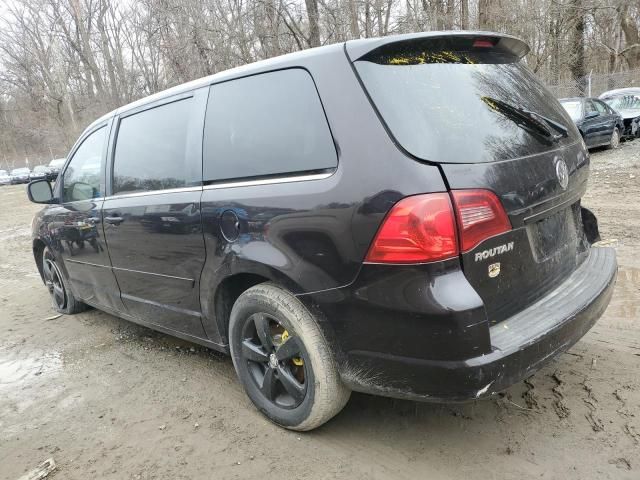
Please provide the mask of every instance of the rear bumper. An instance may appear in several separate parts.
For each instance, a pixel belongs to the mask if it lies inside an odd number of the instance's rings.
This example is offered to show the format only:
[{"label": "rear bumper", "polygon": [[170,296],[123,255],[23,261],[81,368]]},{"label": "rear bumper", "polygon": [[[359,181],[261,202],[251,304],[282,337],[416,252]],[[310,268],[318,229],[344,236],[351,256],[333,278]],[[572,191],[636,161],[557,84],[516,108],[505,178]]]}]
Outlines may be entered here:
[{"label": "rear bumper", "polygon": [[[343,380],[352,390],[381,395],[429,401],[463,401],[492,395],[528,377],[555,356],[571,347],[592,327],[607,307],[613,292],[617,270],[615,250],[607,248],[591,248],[588,258],[559,286],[524,310],[488,329],[491,347],[487,353],[462,360],[433,360],[360,350],[350,350],[338,362]],[[397,331],[397,335],[411,335],[411,332]]]}]

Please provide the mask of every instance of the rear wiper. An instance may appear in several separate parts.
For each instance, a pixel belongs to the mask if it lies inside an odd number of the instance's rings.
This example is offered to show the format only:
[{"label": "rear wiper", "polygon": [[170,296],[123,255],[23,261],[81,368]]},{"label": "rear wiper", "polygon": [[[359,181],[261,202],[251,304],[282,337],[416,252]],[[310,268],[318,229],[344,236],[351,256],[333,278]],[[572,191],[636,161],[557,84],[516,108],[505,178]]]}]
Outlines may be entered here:
[{"label": "rear wiper", "polygon": [[[537,133],[541,134],[555,142],[559,141],[562,138],[568,136],[568,129],[564,125],[553,120],[536,112],[530,111],[490,97],[484,96],[480,98],[492,109],[510,118],[520,126],[526,128],[522,123],[526,124],[528,130],[532,129]],[[560,133],[555,133],[551,130],[554,130]]]}]

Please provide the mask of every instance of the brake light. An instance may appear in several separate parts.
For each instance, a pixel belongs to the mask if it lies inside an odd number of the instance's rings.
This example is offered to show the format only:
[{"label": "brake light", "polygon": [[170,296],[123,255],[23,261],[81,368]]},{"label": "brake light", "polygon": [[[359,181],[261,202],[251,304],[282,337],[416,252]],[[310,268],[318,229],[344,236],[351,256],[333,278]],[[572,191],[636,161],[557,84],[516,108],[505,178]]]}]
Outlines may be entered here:
[{"label": "brake light", "polygon": [[394,205],[381,226],[367,254],[365,261],[376,263],[420,263],[447,259],[458,255],[458,246],[455,225],[455,220],[451,201],[447,193],[434,193],[408,197],[404,198]]},{"label": "brake light", "polygon": [[500,201],[494,193],[486,190],[452,190],[451,195],[455,206],[458,228],[460,235],[461,251],[465,252],[472,249],[485,239],[511,230],[511,225],[508,217]]},{"label": "brake light", "polygon": [[495,44],[495,42],[487,38],[478,38],[474,40],[473,45],[474,48],[493,48]]}]

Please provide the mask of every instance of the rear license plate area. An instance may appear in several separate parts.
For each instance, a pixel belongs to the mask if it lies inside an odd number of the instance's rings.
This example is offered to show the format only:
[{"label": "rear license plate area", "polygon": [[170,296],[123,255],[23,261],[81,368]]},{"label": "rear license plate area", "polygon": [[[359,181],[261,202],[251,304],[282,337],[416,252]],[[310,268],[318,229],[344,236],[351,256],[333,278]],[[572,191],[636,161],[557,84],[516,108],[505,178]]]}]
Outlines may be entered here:
[{"label": "rear license plate area", "polygon": [[574,206],[572,205],[554,213],[545,218],[530,225],[527,228],[529,239],[535,258],[537,262],[542,262],[555,255],[570,249],[575,249],[578,240],[574,210]]}]

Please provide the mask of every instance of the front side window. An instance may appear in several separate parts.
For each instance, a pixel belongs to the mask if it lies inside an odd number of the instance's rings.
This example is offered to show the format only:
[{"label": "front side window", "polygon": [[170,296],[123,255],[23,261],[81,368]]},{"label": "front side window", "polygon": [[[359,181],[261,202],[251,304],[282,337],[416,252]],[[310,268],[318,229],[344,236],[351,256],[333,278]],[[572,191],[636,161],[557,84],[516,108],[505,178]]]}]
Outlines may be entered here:
[{"label": "front side window", "polygon": [[210,92],[206,116],[203,149],[204,159],[203,172],[205,181],[213,181],[290,174],[294,172],[316,172],[336,168],[337,156],[326,118],[311,76],[305,70],[296,68],[256,75],[213,85]]},{"label": "front side window", "polygon": [[93,199],[103,196],[101,188],[101,166],[106,136],[106,129],[103,127],[89,135],[76,150],[63,175],[63,202],[68,202]]},{"label": "front side window", "polygon": [[200,163],[190,156],[188,150],[188,135],[194,104],[193,97],[162,105],[125,117],[120,121],[114,155],[113,176],[113,194],[180,188],[199,184],[201,179]]}]

